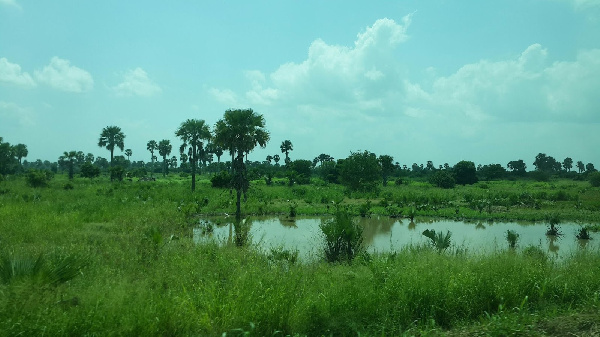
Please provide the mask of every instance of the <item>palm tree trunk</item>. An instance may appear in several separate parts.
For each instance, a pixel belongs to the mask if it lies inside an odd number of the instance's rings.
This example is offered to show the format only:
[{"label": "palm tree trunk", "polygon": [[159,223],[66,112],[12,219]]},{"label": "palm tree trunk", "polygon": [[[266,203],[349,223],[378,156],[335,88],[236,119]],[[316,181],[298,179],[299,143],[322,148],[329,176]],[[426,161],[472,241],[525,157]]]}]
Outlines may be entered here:
[{"label": "palm tree trunk", "polygon": [[195,147],[193,147],[192,152],[192,160],[191,164],[192,168],[191,167],[192,173],[192,183],[191,188],[193,193],[195,191],[196,181],[196,164]]}]

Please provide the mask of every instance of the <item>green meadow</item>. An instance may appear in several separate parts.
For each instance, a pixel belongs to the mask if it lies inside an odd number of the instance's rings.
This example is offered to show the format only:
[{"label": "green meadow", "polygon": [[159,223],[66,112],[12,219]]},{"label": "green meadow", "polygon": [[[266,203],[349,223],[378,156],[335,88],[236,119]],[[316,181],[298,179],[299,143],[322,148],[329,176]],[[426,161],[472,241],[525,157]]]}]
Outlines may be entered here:
[{"label": "green meadow", "polygon": [[[308,336],[488,335],[492,336],[591,335],[600,333],[600,252],[583,250],[557,262],[538,247],[521,247],[483,255],[470,254],[457,248],[440,251],[427,245],[405,247],[390,254],[361,254],[349,263],[329,263],[323,259],[310,262],[295,261],[292,253],[263,249],[250,242],[241,247],[229,242],[193,243],[192,231],[204,216],[235,214],[236,191],[211,187],[210,176],[200,176],[194,193],[190,192],[190,178],[175,177],[159,178],[155,181],[132,181],[110,182],[109,177],[67,179],[66,175],[55,175],[48,187],[30,188],[23,177],[11,176],[0,183],[0,335],[47,336],[77,335]],[[526,220],[543,222],[553,218],[587,225],[594,240],[600,221],[600,189],[585,181],[555,180],[540,182],[525,180],[484,182],[447,189],[435,188],[429,183],[405,180],[402,184],[382,187],[378,194],[348,193],[342,186],[313,179],[311,184],[289,186],[276,179],[269,187],[262,179],[252,182],[242,209],[243,215],[330,215],[341,206],[354,216],[373,214],[414,219],[440,217],[461,220]]]}]

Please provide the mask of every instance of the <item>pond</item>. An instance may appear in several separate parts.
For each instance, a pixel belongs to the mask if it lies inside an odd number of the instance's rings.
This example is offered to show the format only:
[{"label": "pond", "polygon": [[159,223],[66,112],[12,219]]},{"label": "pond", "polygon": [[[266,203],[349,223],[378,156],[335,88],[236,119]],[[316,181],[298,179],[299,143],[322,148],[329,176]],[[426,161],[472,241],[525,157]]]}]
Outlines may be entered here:
[{"label": "pond", "polygon": [[[573,223],[563,223],[558,226],[563,235],[556,237],[546,236],[547,224],[541,223],[515,222],[465,222],[442,219],[430,219],[411,222],[407,219],[393,219],[386,217],[359,218],[355,220],[364,227],[364,242],[369,252],[388,252],[398,250],[408,245],[428,244],[430,240],[421,234],[427,229],[452,233],[452,247],[466,249],[470,252],[489,253],[509,248],[506,239],[507,229],[519,233],[518,248],[536,246],[547,252],[550,256],[565,257],[581,248],[597,250],[600,248],[600,238],[589,240],[577,240],[576,235],[582,225]],[[291,250],[297,249],[301,258],[309,259],[320,255],[323,241],[320,235],[319,223],[332,217],[299,217],[295,218],[277,217],[252,217],[247,220],[251,225],[250,233],[253,243],[266,250],[272,247],[281,247]],[[220,241],[227,241],[233,234],[233,218],[212,218],[202,220],[203,224],[210,223],[214,228],[212,233],[205,235],[202,225],[194,230],[194,240],[216,239]],[[592,239],[596,236],[593,232]]]}]

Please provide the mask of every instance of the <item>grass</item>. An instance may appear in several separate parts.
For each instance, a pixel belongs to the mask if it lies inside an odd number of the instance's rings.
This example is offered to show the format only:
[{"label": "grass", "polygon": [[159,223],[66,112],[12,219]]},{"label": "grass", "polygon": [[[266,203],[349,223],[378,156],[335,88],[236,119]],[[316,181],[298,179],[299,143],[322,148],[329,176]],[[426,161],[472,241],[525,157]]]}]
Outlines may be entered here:
[{"label": "grass", "polygon": [[[357,256],[352,264],[317,262],[297,263],[297,253],[275,248],[266,253],[249,244],[242,247],[210,241],[195,245],[191,230],[199,224],[197,214],[234,214],[234,196],[228,189],[211,189],[208,179],[200,180],[195,194],[189,192],[188,181],[179,177],[147,182],[109,183],[106,178],[94,181],[74,179],[72,189],[64,189],[66,178],[58,174],[48,188],[29,188],[23,179],[12,178],[0,183],[0,255],[4,257],[2,273],[21,260],[22,275],[40,275],[65,267],[65,278],[55,282],[39,282],[27,276],[0,282],[0,335],[222,335],[246,334],[258,336],[301,335],[478,335],[539,334],[550,331],[562,336],[582,329],[570,330],[556,322],[574,322],[563,317],[594,322],[600,305],[599,252],[582,250],[558,263],[534,246],[474,257],[450,247],[443,255],[430,246],[412,246],[387,254]],[[378,198],[348,198],[340,186],[279,186],[253,185],[243,211],[247,214],[288,214],[293,205],[299,215],[332,214],[340,203],[358,216],[361,206],[371,201],[370,213],[384,215],[390,205],[419,216],[437,215],[451,218],[543,220],[546,213],[558,212],[563,220],[587,222],[598,220],[599,190],[577,182],[526,183],[506,181],[486,183],[488,187],[469,186],[443,190],[420,184],[384,187]],[[474,202],[484,199],[491,201],[480,214]],[[549,200],[561,190],[570,200]],[[508,205],[514,198],[518,204]]]}]

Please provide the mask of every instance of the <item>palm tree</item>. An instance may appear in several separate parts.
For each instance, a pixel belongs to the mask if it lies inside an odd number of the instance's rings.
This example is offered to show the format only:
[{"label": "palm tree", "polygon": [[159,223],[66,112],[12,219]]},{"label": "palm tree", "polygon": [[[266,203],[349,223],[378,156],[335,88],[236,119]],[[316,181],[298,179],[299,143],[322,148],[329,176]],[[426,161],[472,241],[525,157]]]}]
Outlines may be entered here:
[{"label": "palm tree", "polygon": [[232,185],[236,190],[237,194],[236,213],[236,218],[240,220],[241,214],[241,193],[245,195],[249,186],[244,159],[244,155],[249,153],[258,145],[263,148],[265,147],[270,138],[269,133],[264,129],[265,125],[264,117],[255,113],[252,109],[240,109],[236,110],[227,110],[224,115],[224,118],[218,121],[215,126],[215,143],[229,150],[233,159],[232,164],[233,174]]},{"label": "palm tree", "polygon": [[103,147],[110,151],[110,163],[112,168],[114,156],[114,150],[115,146],[119,148],[122,152],[124,148],[124,140],[125,136],[120,127],[114,126],[106,126],[102,131],[99,139],[98,146]]},{"label": "palm tree", "polygon": [[204,120],[192,119],[188,119],[180,125],[180,127],[176,130],[175,135],[180,138],[183,142],[180,148],[180,153],[184,154],[187,147],[188,151],[188,160],[190,161],[192,174],[192,191],[195,191],[195,179],[197,163],[201,156],[203,151],[204,141],[207,141],[211,139],[211,133],[208,126]]},{"label": "palm tree", "polygon": [[156,141],[155,140],[151,140],[147,142],[147,149],[151,154],[151,166],[150,170],[151,174],[151,177],[153,177],[154,165],[154,161],[156,158],[153,151],[158,150],[158,145]]},{"label": "palm tree", "polygon": [[167,172],[167,156],[170,155],[172,149],[172,145],[171,145],[169,140],[165,139],[164,139],[159,142],[158,147],[159,153],[163,158],[163,177],[166,176]]},{"label": "palm tree", "polygon": [[77,157],[77,153],[76,151],[72,151],[68,152],[64,151],[63,156],[60,156],[58,161],[61,166],[67,166],[68,172],[68,177],[71,181],[72,180],[74,175],[74,168]]},{"label": "palm tree", "polygon": [[22,158],[27,157],[28,153],[28,150],[26,145],[24,144],[18,144],[13,147],[14,154],[17,158],[20,165],[22,162]]},{"label": "palm tree", "polygon": [[582,161],[578,161],[577,163],[578,173],[580,173],[584,172],[585,168],[584,163]]},{"label": "palm tree", "polygon": [[132,154],[132,150],[130,149],[126,149],[125,152],[124,152],[127,157],[127,160],[130,161],[130,157]]},{"label": "palm tree", "polygon": [[278,165],[278,163],[280,160],[280,156],[277,154],[276,153],[273,157],[273,161],[274,160],[276,165]]},{"label": "palm tree", "polygon": [[293,150],[293,145],[290,140],[286,140],[284,141],[283,141],[280,147],[282,153],[285,153],[286,157],[285,158],[285,162],[286,164],[290,162],[289,156],[289,152]]}]

